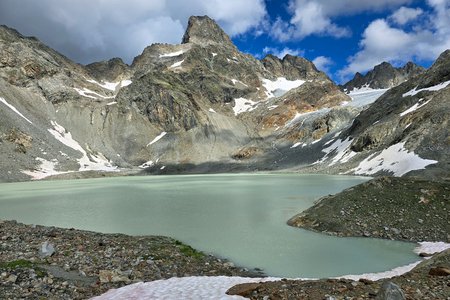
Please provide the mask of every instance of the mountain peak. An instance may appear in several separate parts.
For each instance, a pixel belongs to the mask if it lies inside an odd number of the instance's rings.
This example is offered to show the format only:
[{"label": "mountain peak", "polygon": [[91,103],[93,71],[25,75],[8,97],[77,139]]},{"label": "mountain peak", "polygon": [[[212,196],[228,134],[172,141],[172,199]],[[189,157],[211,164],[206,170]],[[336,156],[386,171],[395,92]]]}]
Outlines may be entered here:
[{"label": "mountain peak", "polygon": [[182,43],[193,43],[202,45],[215,44],[225,44],[234,46],[230,38],[214,20],[209,17],[205,15],[206,16],[191,16],[189,19],[187,28],[185,33],[182,39]]}]

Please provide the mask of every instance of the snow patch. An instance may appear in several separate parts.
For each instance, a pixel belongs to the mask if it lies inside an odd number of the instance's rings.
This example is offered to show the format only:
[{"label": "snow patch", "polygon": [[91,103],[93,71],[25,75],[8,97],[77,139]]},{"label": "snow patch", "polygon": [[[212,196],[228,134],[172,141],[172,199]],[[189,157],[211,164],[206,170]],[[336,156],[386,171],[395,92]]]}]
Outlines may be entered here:
[{"label": "snow patch", "polygon": [[144,168],[152,167],[155,163],[151,160],[149,161],[148,161],[140,165],[139,168],[146,169]]},{"label": "snow patch", "polygon": [[272,105],[268,107],[268,110],[272,110],[278,107],[280,105]]},{"label": "snow patch", "polygon": [[410,271],[422,261],[418,261],[407,265],[398,267],[388,271],[375,273],[369,273],[357,275],[346,275],[338,278],[349,279],[356,281],[357,281],[361,279],[368,279],[374,281],[375,281],[386,278],[390,278],[404,274]]},{"label": "snow patch", "polygon": [[[115,91],[117,87],[123,87],[127,86],[133,82],[130,80],[124,80],[117,82],[109,82],[105,81],[102,83],[100,83],[94,80],[90,79],[87,79],[88,82],[96,84],[101,87],[107,89],[111,91]],[[100,97],[102,97],[101,94]],[[90,92],[92,92],[91,90]]]},{"label": "snow patch", "polygon": [[415,253],[420,254],[420,253],[433,254],[437,253],[450,249],[450,243],[440,242],[420,242],[418,248],[417,246],[414,250]]},{"label": "snow patch", "polygon": [[211,108],[210,107],[208,111],[212,113],[216,113],[217,112],[213,109]]},{"label": "snow patch", "polygon": [[274,81],[267,79],[262,79],[263,85],[265,87],[266,91],[267,98],[278,97],[283,95],[290,90],[298,87],[305,83],[307,81],[302,80],[298,80],[290,81],[283,77],[279,77]]},{"label": "snow patch", "polygon": [[414,104],[414,105],[403,112],[401,113],[400,114],[401,117],[405,116],[405,115],[415,111],[420,108],[422,107],[431,101],[431,99],[421,104],[419,104],[419,102]]},{"label": "snow patch", "polygon": [[58,161],[56,159],[52,159],[51,161],[38,157],[37,156],[35,160],[36,160],[40,162],[40,166],[36,168],[36,169],[32,171],[26,170],[21,171],[22,173],[32,177],[32,180],[39,180],[45,178],[49,176],[70,173],[70,171],[63,172],[59,171],[55,171],[56,166],[58,165]]},{"label": "snow patch", "polygon": [[110,106],[118,103],[117,102],[117,101],[112,101],[114,102],[110,102],[105,105]]},{"label": "snow patch", "polygon": [[11,109],[12,110],[17,114],[28,122],[28,123],[33,124],[32,122],[21,113],[12,105],[7,102],[4,98],[0,97],[0,102],[1,102]]},{"label": "snow patch", "polygon": [[438,161],[433,160],[423,159],[411,151],[411,152],[404,148],[404,142],[400,142],[385,149],[377,155],[374,154],[368,157],[364,160],[355,168],[351,170],[357,175],[372,175],[380,171],[387,171],[391,172],[396,176],[401,176],[413,170],[424,169],[427,165],[438,163]]},{"label": "snow patch", "polygon": [[359,89],[355,89],[349,93],[348,94],[351,98],[353,100],[349,102],[345,101],[340,105],[344,106],[359,107],[363,107],[374,102],[388,90],[389,89],[375,89],[364,87]]},{"label": "snow patch", "polygon": [[83,156],[77,160],[80,166],[79,171],[86,171],[90,170],[103,171],[110,171],[119,172],[117,166],[113,166],[111,162],[101,153],[99,152],[95,154],[86,152],[77,141],[73,139],[71,133],[67,131],[64,127],[60,125],[55,121],[50,121],[54,129],[47,129],[56,139],[65,145],[77,151],[81,152]]},{"label": "snow patch", "polygon": [[181,60],[181,61],[176,62],[169,67],[170,68],[176,68],[181,67],[181,66],[184,61],[185,60]]},{"label": "snow patch", "polygon": [[403,97],[412,96],[413,96],[423,91],[437,91],[447,87],[450,83],[450,79],[449,81],[443,82],[434,86],[428,87],[417,90],[416,91],[417,87],[407,92],[402,95]]},{"label": "snow patch", "polygon": [[217,53],[211,52],[213,53],[211,53],[213,57],[217,56]]},{"label": "snow patch", "polygon": [[98,99],[98,97],[105,99],[108,99],[115,98],[115,96],[105,96],[93,91],[86,88],[81,89],[77,88],[72,88],[77,91],[81,96],[94,99]]},{"label": "snow patch", "polygon": [[233,108],[233,110],[235,114],[236,115],[240,114],[240,113],[253,111],[253,110],[257,108],[258,102],[254,102],[254,101],[243,98],[236,98],[235,101],[235,105]]},{"label": "snow patch", "polygon": [[347,139],[343,140],[341,139],[337,140],[327,148],[322,149],[322,152],[325,152],[326,154],[323,158],[313,163],[314,164],[321,163],[328,159],[331,155],[335,154],[328,166],[332,166],[339,162],[343,163],[347,162],[358,153],[350,150],[351,141],[349,136]]},{"label": "snow patch", "polygon": [[179,51],[164,54],[160,54],[159,57],[160,58],[170,57],[174,57],[182,55],[185,51],[181,50]]},{"label": "snow patch", "polygon": [[155,143],[165,136],[168,133],[166,132],[161,132],[159,135],[154,138],[151,142],[147,144],[147,147]]}]

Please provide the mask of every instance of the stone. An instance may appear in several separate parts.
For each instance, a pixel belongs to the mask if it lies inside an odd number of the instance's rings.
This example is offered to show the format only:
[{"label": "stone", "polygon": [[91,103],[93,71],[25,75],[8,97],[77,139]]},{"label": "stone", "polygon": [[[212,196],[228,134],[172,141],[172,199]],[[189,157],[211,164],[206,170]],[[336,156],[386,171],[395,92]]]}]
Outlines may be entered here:
[{"label": "stone", "polygon": [[444,267],[434,267],[429,270],[429,275],[436,276],[449,276],[450,274],[450,268]]},{"label": "stone", "polygon": [[39,256],[43,258],[52,256],[55,252],[55,250],[54,245],[50,243],[47,241],[45,241],[41,246],[39,253]]},{"label": "stone", "polygon": [[238,295],[243,297],[247,297],[251,295],[254,290],[261,286],[261,283],[245,283],[243,284],[239,284],[232,287],[226,291],[226,294],[229,295]]},{"label": "stone", "polygon": [[400,287],[394,283],[390,281],[385,281],[378,292],[376,299],[379,300],[404,300],[406,299],[404,294]]},{"label": "stone", "polygon": [[130,282],[130,279],[122,272],[115,270],[112,271],[108,270],[100,270],[99,275],[99,279],[101,283],[108,283],[110,282],[114,283],[119,282]]},{"label": "stone", "polygon": [[6,279],[8,282],[15,283],[17,280],[18,276],[17,276],[13,274],[12,274]]}]

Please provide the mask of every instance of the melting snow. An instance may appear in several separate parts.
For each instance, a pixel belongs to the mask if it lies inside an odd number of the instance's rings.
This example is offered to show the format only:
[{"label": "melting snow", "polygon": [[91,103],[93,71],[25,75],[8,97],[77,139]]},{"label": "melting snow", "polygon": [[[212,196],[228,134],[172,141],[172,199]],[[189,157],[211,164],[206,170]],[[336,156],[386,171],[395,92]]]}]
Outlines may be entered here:
[{"label": "melting snow", "polygon": [[417,94],[422,91],[437,91],[446,87],[450,84],[450,79],[449,81],[443,82],[437,85],[417,90],[416,91],[417,87],[407,92],[402,95],[403,97],[412,96],[416,95]]},{"label": "melting snow", "polygon": [[450,249],[450,245],[449,243],[441,242],[421,242],[420,241],[419,246],[414,249],[414,252],[418,254],[422,253],[433,254],[444,251],[448,249]]},{"label": "melting snow", "polygon": [[267,108],[270,110],[272,110],[278,107],[278,105],[272,105]]},{"label": "melting snow", "polygon": [[298,80],[290,81],[283,77],[280,77],[276,79],[278,80],[272,81],[268,79],[262,79],[263,85],[264,86],[266,90],[266,94],[268,98],[277,97],[284,95],[284,94],[290,90],[298,87],[305,83],[305,81],[303,80]]},{"label": "melting snow", "polygon": [[420,108],[422,107],[431,101],[431,99],[421,104],[417,103],[416,102],[413,106],[401,113],[400,114],[401,118],[402,117],[405,115],[415,111]]},{"label": "melting snow", "polygon": [[345,102],[341,104],[342,106],[361,107],[365,106],[374,102],[388,90],[389,89],[377,89],[365,88],[361,88],[359,89],[355,89],[351,92],[347,94],[352,98],[352,101],[350,102],[345,101]]},{"label": "melting snow", "polygon": [[[93,91],[86,88],[81,89],[77,88],[74,88],[74,90],[75,90],[82,96],[94,99],[99,99],[97,98],[99,97],[104,99],[108,99],[115,98],[115,96],[105,96],[101,95],[96,92]],[[95,96],[92,95],[97,95]]]},{"label": "melting snow", "polygon": [[235,99],[235,105],[233,108],[235,115],[237,115],[244,112],[248,112],[253,110],[257,108],[258,102],[254,102],[254,101],[243,98],[239,98]]},{"label": "melting snow", "polygon": [[139,168],[143,168],[144,169],[150,167],[154,165],[154,163],[151,159],[150,161],[148,161],[139,166]]},{"label": "melting snow", "polygon": [[94,154],[90,153],[89,155],[81,146],[77,141],[73,139],[71,133],[66,131],[65,128],[60,125],[55,121],[51,121],[52,126],[53,124],[54,129],[48,129],[49,132],[59,141],[65,145],[73,149],[82,153],[84,155],[79,159],[77,160],[80,166],[79,171],[95,170],[100,171],[118,171],[117,166],[113,166],[109,160],[101,153]]},{"label": "melting snow", "polygon": [[0,102],[4,103],[7,106],[17,114],[31,124],[34,124],[31,121],[22,114],[12,105],[7,102],[4,98],[0,97]]},{"label": "melting snow", "polygon": [[155,143],[165,136],[168,133],[166,132],[162,132],[149,143],[148,142],[147,147]]},{"label": "melting snow", "polygon": [[213,109],[211,108],[210,107],[208,111],[212,113],[216,113],[217,112]]},{"label": "melting snow", "polygon": [[[127,86],[133,82],[130,80],[123,80],[119,82],[109,82],[105,81],[104,83],[100,83],[94,80],[87,80],[88,82],[93,83],[99,85],[99,86],[112,91],[115,91],[118,86],[120,87],[124,87]],[[100,97],[102,97],[101,94]]]},{"label": "melting snow", "polygon": [[110,102],[106,104],[108,106],[113,105],[118,103],[115,101],[111,102]]},{"label": "melting snow", "polygon": [[425,159],[421,158],[413,152],[410,152],[404,148],[404,141],[391,146],[377,155],[372,155],[368,157],[359,164],[359,166],[351,170],[354,174],[361,175],[365,174],[370,175],[374,174],[380,171],[390,171],[396,176],[401,176],[413,170],[424,169],[427,165],[438,163],[438,161]]},{"label": "melting snow", "polygon": [[179,61],[171,65],[169,68],[176,68],[181,66],[184,61],[185,60],[180,60],[182,61]]},{"label": "melting snow", "polygon": [[217,56],[217,53],[211,53],[213,57]]},{"label": "melting snow", "polygon": [[45,159],[37,157],[36,160],[41,162],[39,163],[41,163],[39,167],[32,171],[25,170],[20,172],[32,177],[32,180],[39,180],[45,178],[49,176],[61,174],[69,173],[69,171],[65,172],[55,171],[55,167],[58,165],[58,161],[55,159],[51,159],[53,160],[49,161]]},{"label": "melting snow", "polygon": [[[239,296],[231,296],[225,294],[228,289],[238,284],[246,283],[270,281],[279,281],[281,278],[272,277],[262,278],[230,277],[224,276],[193,276],[191,277],[175,277],[165,280],[160,280],[148,282],[141,282],[133,284],[117,289],[112,289],[102,295],[92,298],[94,300],[105,300],[114,299],[119,300],[132,299],[136,300],[141,299],[208,299],[246,299]],[[356,275],[348,275],[337,277],[340,278],[358,280],[363,278],[375,281],[386,278],[390,278],[404,274],[408,272],[422,261],[417,262],[395,268],[389,271]],[[414,250],[417,253],[424,252],[433,253],[442,251],[449,248],[450,244],[440,243],[434,243],[422,242],[419,247]],[[314,280],[310,278],[295,278],[299,280]]]},{"label": "melting snow", "polygon": [[159,58],[171,57],[174,57],[182,55],[185,51],[181,50],[179,51],[173,52],[165,54],[161,54],[160,53]]},{"label": "melting snow", "polygon": [[351,141],[350,138],[348,138],[344,140],[340,139],[336,141],[328,147],[323,149],[322,152],[325,152],[326,154],[323,158],[313,163],[314,164],[320,163],[325,161],[327,159],[333,154],[331,153],[336,153],[332,159],[331,164],[330,162],[329,166],[332,166],[339,162],[343,163],[347,162],[353,157],[357,154],[357,153],[350,150]]}]

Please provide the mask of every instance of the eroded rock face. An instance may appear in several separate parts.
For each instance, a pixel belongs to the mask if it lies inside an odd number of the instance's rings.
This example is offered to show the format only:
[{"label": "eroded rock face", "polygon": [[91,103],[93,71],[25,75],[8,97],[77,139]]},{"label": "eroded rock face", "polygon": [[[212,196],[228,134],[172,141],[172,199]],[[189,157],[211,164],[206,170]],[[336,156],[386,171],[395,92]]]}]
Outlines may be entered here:
[{"label": "eroded rock face", "polygon": [[413,63],[409,62],[402,67],[396,68],[387,62],[383,62],[375,67],[365,75],[360,74],[359,72],[355,74],[354,78],[342,86],[344,90],[349,92],[355,89],[366,87],[374,89],[385,89],[394,87],[416,76],[425,72],[424,68]]},{"label": "eroded rock face", "polygon": [[216,22],[207,16],[193,16],[189,18],[187,29],[182,39],[182,43],[194,43],[202,45],[207,45],[211,43],[226,44],[234,47],[231,40],[225,32],[218,26]]}]

